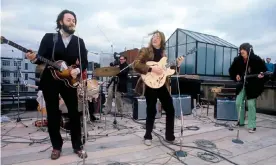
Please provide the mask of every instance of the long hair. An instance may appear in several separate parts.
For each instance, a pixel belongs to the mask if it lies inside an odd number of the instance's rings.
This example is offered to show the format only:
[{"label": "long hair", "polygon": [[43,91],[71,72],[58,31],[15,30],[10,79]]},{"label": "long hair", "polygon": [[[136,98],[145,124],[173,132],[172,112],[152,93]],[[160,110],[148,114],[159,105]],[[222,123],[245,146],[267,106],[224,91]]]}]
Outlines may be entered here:
[{"label": "long hair", "polygon": [[[249,43],[244,43],[240,45],[239,50],[239,56],[241,56],[241,50],[245,50],[247,52],[248,56],[254,55],[256,55],[254,53],[253,46]],[[250,55],[249,54],[250,52]]]},{"label": "long hair", "polygon": [[148,35],[152,35],[151,39],[149,43],[149,46],[148,47],[152,49],[153,49],[152,43],[153,35],[158,33],[160,36],[161,40],[160,44],[160,48],[164,51],[166,48],[166,43],[164,42],[166,42],[164,33],[158,30],[157,30],[153,32]]},{"label": "long hair", "polygon": [[60,23],[60,21],[63,21],[64,15],[68,13],[73,15],[75,19],[75,24],[77,24],[77,21],[76,14],[72,11],[65,9],[67,10],[63,10],[58,16],[56,20],[56,30],[59,31],[62,27]]}]

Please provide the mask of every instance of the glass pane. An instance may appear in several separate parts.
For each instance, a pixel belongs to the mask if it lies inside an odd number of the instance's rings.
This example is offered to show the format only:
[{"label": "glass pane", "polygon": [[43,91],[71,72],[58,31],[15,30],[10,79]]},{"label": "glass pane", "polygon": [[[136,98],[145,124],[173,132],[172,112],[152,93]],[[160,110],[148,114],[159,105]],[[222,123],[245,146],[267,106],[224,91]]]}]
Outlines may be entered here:
[{"label": "glass pane", "polygon": [[[191,54],[190,54],[186,56],[186,74],[195,74],[195,72],[196,58],[195,53]],[[191,44],[187,44],[187,52],[195,47],[196,47],[196,43],[189,43]]]},{"label": "glass pane", "polygon": [[209,38],[209,35],[201,34],[198,33],[197,36],[199,36],[199,38],[203,39],[203,41],[208,43],[215,44],[216,44],[214,41]]},{"label": "glass pane", "polygon": [[176,58],[176,49],[175,48],[177,47],[169,47],[168,58],[169,61],[172,61],[176,59],[175,56]]},{"label": "glass pane", "polygon": [[215,63],[214,65],[215,53],[215,46],[213,45],[207,44],[207,52],[206,67],[206,74],[209,75],[214,75],[214,69]]},{"label": "glass pane", "polygon": [[[177,57],[187,54],[186,53],[186,44],[182,44],[184,45],[180,45],[178,46],[178,50]],[[186,59],[186,57],[180,67],[180,74],[185,74]]]},{"label": "glass pane", "polygon": [[191,32],[192,31],[182,30],[183,32],[187,34],[187,43],[196,42],[197,39],[197,41],[206,42],[196,36],[195,33]]},{"label": "glass pane", "polygon": [[182,44],[184,45],[179,45],[178,48],[178,52],[177,57],[181,56],[186,54],[186,44]]},{"label": "glass pane", "polygon": [[169,39],[169,46],[172,47],[170,46],[175,46],[176,44],[176,33],[175,31],[173,35],[171,35],[171,37]]},{"label": "glass pane", "polygon": [[168,41],[166,41],[166,47],[170,46],[169,45]]},{"label": "glass pane", "polygon": [[166,56],[168,56],[168,50],[169,48],[167,46],[165,52]]},{"label": "glass pane", "polygon": [[216,46],[215,61],[215,75],[220,75],[224,74],[222,73],[223,69],[222,71],[223,63],[223,47],[219,46]]},{"label": "glass pane", "polygon": [[226,47],[224,49],[223,67],[223,75],[229,75],[230,62],[231,56],[231,49]]},{"label": "glass pane", "polygon": [[186,34],[182,33],[184,32],[178,31],[178,45],[183,44],[187,43],[186,42]]},{"label": "glass pane", "polygon": [[224,45],[226,44],[217,39],[217,37],[213,36],[209,36],[210,40],[211,40],[218,45],[224,46],[228,46],[229,45]]},{"label": "glass pane", "polygon": [[206,54],[206,44],[204,43],[198,43],[197,58],[197,74],[205,74],[205,70]]},{"label": "glass pane", "polygon": [[231,55],[231,65],[233,61],[236,56],[238,56],[238,54],[237,49],[233,49],[232,47],[231,52],[232,50]]},{"label": "glass pane", "polygon": [[196,42],[194,39],[189,36],[187,36],[187,43],[191,43]]}]

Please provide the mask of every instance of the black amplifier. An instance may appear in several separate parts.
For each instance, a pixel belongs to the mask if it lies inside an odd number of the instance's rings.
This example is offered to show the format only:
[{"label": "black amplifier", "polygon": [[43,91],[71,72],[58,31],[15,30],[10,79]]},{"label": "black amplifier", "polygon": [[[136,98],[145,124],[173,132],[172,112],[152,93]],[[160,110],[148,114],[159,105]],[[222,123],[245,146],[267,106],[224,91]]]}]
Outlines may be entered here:
[{"label": "black amplifier", "polygon": [[[145,120],[147,116],[146,111],[147,106],[145,97],[135,97],[133,101],[133,118],[137,120]],[[157,98],[157,102],[156,107],[157,112],[155,117],[156,119],[161,118],[162,111],[161,104]]]}]

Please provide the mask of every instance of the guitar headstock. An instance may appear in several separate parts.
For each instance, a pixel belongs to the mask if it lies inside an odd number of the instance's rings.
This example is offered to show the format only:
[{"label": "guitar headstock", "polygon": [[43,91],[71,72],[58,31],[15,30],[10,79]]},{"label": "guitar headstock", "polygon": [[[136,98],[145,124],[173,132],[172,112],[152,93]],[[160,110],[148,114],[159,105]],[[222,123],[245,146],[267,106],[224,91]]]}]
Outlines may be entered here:
[{"label": "guitar headstock", "polygon": [[1,36],[1,44],[8,43],[8,40],[3,36]]}]

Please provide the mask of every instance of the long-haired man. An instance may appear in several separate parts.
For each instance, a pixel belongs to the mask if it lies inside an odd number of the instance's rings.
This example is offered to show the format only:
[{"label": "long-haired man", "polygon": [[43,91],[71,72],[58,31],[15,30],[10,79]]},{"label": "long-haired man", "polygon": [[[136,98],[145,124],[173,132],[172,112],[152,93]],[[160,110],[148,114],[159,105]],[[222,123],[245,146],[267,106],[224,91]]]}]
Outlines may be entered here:
[{"label": "long-haired man", "polygon": [[[166,128],[165,137],[167,141],[175,141],[174,130],[174,120],[175,112],[173,104],[172,98],[169,92],[169,83],[167,79],[165,84],[161,88],[155,89],[149,87],[145,85],[145,95],[147,106],[146,130],[144,137],[146,145],[150,146],[152,142],[152,132],[156,114],[157,112],[156,108],[157,98],[161,101],[162,107],[166,112]],[[164,33],[159,31],[154,31],[148,47],[143,48],[139,51],[139,55],[135,60],[133,66],[134,70],[141,74],[146,74],[150,72],[160,75],[163,73],[163,69],[159,67],[155,66],[149,66],[145,63],[148,61],[154,61],[158,62],[165,54],[165,37]],[[180,57],[177,61],[178,68],[184,60],[184,58]],[[143,84],[141,77],[137,83],[137,88],[141,88],[139,85]]]}]

